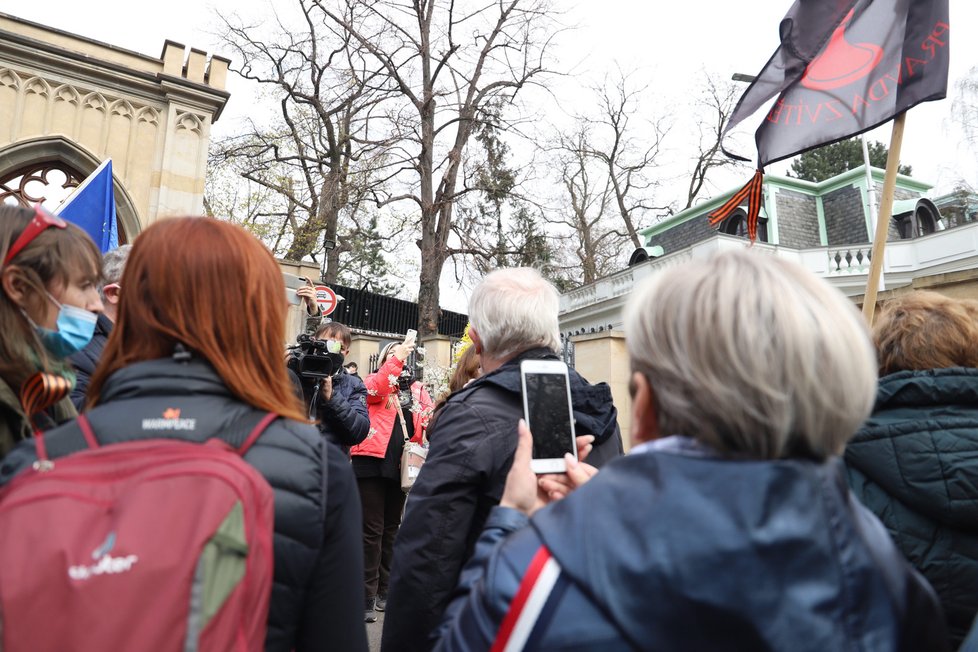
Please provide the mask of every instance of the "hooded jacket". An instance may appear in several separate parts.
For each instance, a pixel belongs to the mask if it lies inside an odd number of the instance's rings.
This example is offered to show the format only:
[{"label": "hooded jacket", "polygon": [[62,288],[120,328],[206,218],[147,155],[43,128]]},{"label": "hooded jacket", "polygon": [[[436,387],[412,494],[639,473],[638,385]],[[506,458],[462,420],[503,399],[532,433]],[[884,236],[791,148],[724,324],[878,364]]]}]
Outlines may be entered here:
[{"label": "hooded jacket", "polygon": [[[516,448],[518,420],[523,416],[520,364],[524,359],[557,359],[549,349],[535,349],[523,353],[451,395],[429,430],[430,447],[427,459],[409,495],[403,522],[396,540],[381,649],[400,652],[429,649],[428,636],[438,624],[465,562],[471,557],[475,544],[492,507],[498,504]],[[622,454],[622,443],[610,389],[606,383],[591,385],[572,369],[569,376],[577,435],[592,434],[596,437],[588,462],[598,466]]]},{"label": "hooded jacket", "polygon": [[623,650],[781,650],[795,652],[838,650],[886,651],[948,649],[939,607],[932,591],[896,551],[879,522],[850,496],[838,459],[821,464],[807,461],[737,461],[715,457],[684,445],[685,438],[672,437],[616,462],[567,498],[539,511],[524,528],[514,531],[526,518],[512,509],[496,508],[439,631],[438,651],[485,650],[510,630],[501,626],[531,562],[540,553],[552,557],[557,576],[524,650]]},{"label": "hooded jacket", "polygon": [[[265,650],[280,652],[330,649],[367,650],[367,642],[362,619],[363,577],[360,506],[349,461],[335,446],[327,442],[311,425],[280,419],[272,423],[243,457],[269,481],[274,493],[274,574]],[[100,404],[87,413],[100,444],[156,437],[178,438],[201,443],[226,431],[253,408],[234,397],[210,365],[203,361],[178,362],[168,358],[135,363],[114,373],[104,384]],[[46,433],[45,442],[52,459],[85,448],[84,440],[75,421]],[[33,441],[21,443],[0,465],[0,484],[5,484],[36,459]],[[177,411],[181,429],[166,428],[164,424]]]},{"label": "hooded jacket", "polygon": [[967,633],[978,610],[978,369],[951,368],[934,370],[898,372],[881,378],[874,413],[848,444],[845,456],[849,482],[856,497],[882,520],[900,551],[930,582],[942,602],[953,644],[958,644]]}]

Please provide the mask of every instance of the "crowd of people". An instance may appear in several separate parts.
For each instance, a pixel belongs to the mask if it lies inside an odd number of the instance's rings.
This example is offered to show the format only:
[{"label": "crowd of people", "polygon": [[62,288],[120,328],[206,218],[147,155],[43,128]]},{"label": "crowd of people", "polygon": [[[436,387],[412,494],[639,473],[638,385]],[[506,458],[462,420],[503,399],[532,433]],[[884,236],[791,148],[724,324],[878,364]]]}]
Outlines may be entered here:
[{"label": "crowd of people", "polygon": [[[619,415],[609,386],[567,370],[578,454],[567,456],[564,474],[532,471],[533,434],[525,423],[520,368],[525,361],[559,360],[558,293],[533,268],[496,269],[479,283],[468,300],[471,344],[454,365],[448,394],[433,399],[417,376],[414,338],[389,343],[364,378],[349,360],[352,331],[319,315],[310,285],[295,292],[307,311],[310,348],[325,356],[312,370],[282,361],[288,301],[277,262],[262,243],[240,227],[212,218],[170,218],[152,224],[130,245],[102,255],[83,231],[39,209],[1,206],[0,234],[0,647],[7,651],[79,649],[167,649],[171,639],[186,649],[367,650],[367,630],[383,610],[382,650],[978,650],[978,545],[972,517],[978,507],[978,302],[915,291],[887,301],[871,331],[846,297],[796,264],[746,249],[664,269],[631,293],[624,325],[630,366],[631,415]],[[401,458],[409,442],[428,447],[419,475],[405,484]],[[204,523],[214,512],[219,526],[199,539],[177,539],[178,522]],[[141,535],[179,552],[164,566],[136,542]],[[619,421],[631,419],[631,447],[625,455]],[[224,485],[238,487],[229,503],[217,500]],[[171,492],[152,500],[154,482]]]}]

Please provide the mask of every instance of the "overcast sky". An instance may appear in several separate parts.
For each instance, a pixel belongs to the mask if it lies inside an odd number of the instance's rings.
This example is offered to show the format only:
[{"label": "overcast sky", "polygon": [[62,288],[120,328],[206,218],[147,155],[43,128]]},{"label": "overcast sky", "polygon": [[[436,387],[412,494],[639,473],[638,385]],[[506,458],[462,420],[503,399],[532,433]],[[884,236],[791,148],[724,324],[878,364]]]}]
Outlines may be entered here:
[{"label": "overcast sky", "polygon": [[[560,64],[575,73],[555,89],[562,108],[569,112],[586,110],[587,95],[581,90],[617,65],[653,82],[648,97],[667,106],[681,106],[681,98],[692,91],[690,80],[706,70],[725,80],[735,72],[757,74],[778,45],[778,23],[792,3],[788,0],[754,0],[738,2],[727,0],[684,0],[680,2],[655,2],[647,0],[555,0],[555,5],[567,10],[561,21],[575,29],[560,42]],[[99,0],[87,3],[70,0],[47,0],[35,3],[4,3],[3,12],[157,57],[166,39],[222,54],[210,32],[215,30],[214,11],[247,13],[261,10],[269,0],[170,0],[160,3],[135,3],[130,0]],[[960,151],[960,136],[950,119],[954,82],[978,62],[978,3],[973,0],[951,0],[951,80],[947,100],[922,105],[908,114],[902,161],[913,166],[915,177],[948,189],[960,175],[978,188],[974,151]],[[213,137],[233,132],[236,120],[248,111],[247,92],[236,79],[229,82],[232,97],[222,119],[214,125]],[[888,143],[890,130],[888,124],[869,135],[874,139]],[[723,179],[715,192],[728,186]],[[672,147],[681,146],[674,135]],[[784,167],[772,166],[777,173]],[[730,186],[739,180],[731,177]]]}]

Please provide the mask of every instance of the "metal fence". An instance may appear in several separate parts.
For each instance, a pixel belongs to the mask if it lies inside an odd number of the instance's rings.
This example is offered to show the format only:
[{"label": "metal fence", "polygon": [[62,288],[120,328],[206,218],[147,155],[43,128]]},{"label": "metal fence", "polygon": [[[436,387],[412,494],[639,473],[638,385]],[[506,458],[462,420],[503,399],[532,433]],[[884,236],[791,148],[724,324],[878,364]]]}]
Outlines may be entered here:
[{"label": "metal fence", "polygon": [[575,346],[570,338],[570,334],[561,334],[561,348],[560,355],[562,360],[571,368],[575,368]]},{"label": "metal fence", "polygon": [[[384,333],[404,334],[410,329],[418,329],[419,321],[419,311],[417,303],[385,296],[359,289],[330,283],[330,288],[344,299],[329,317],[354,329]],[[467,315],[442,309],[439,321],[439,333],[452,337],[459,337],[463,334],[468,321]]]}]

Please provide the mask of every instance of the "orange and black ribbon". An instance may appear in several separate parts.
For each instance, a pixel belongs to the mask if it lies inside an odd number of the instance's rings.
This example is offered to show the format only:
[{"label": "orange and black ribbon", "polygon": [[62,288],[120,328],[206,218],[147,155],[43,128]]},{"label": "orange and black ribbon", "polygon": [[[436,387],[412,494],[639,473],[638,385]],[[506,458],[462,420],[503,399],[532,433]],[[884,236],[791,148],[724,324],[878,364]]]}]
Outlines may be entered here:
[{"label": "orange and black ribbon", "polygon": [[23,382],[20,391],[20,398],[21,404],[27,416],[33,420],[33,416],[43,411],[66,397],[72,389],[72,383],[66,378],[59,375],[42,372],[38,372]]},{"label": "orange and black ribbon", "polygon": [[750,241],[755,242],[757,235],[758,218],[763,196],[763,170],[758,168],[750,182],[732,196],[725,204],[708,214],[710,225],[717,225],[732,215],[745,200],[747,201],[747,230]]}]

